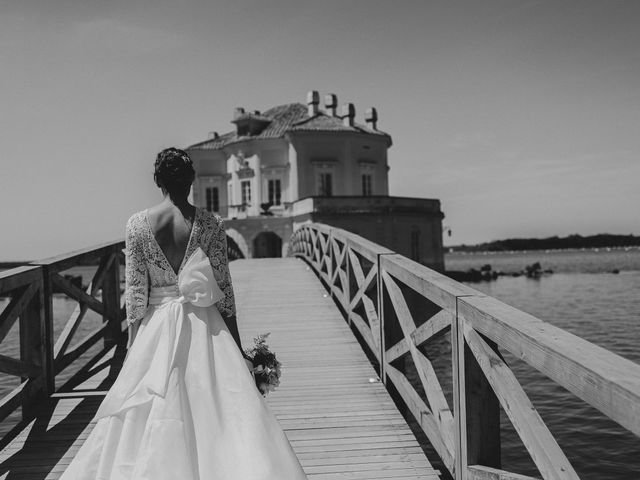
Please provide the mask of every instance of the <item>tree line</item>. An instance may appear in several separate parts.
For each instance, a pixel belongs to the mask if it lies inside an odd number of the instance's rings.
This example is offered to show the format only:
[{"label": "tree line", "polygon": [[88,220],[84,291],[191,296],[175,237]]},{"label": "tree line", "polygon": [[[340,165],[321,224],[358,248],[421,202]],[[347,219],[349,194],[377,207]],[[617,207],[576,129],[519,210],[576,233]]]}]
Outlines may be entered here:
[{"label": "tree line", "polygon": [[602,234],[587,236],[583,236],[576,234],[563,237],[555,236],[541,239],[537,238],[515,238],[499,240],[473,245],[461,245],[448,247],[454,251],[468,252],[481,251],[513,251],[536,250],[569,249],[596,248],[640,246],[640,236],[632,235],[624,235]]}]

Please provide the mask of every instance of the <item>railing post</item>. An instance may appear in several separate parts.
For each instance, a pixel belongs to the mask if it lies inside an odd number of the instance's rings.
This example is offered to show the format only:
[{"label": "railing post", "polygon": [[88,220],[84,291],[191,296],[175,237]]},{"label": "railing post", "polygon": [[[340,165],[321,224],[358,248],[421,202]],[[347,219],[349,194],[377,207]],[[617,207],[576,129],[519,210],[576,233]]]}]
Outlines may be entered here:
[{"label": "railing post", "polygon": [[[455,480],[466,480],[468,465],[479,465],[501,469],[500,410],[499,401],[470,349],[466,344],[464,337],[464,320],[458,313],[457,302],[460,297],[456,297],[456,311],[451,330],[454,414],[456,429],[456,447],[454,468]],[[488,344],[497,352],[497,347],[495,343],[485,338]]]},{"label": "railing post", "polygon": [[[464,354],[465,366],[466,421],[467,455],[467,461],[469,465],[479,465],[501,469],[500,409],[499,401],[470,348],[465,346]],[[484,339],[491,348],[499,354],[496,344],[485,337]]]},{"label": "railing post", "polygon": [[328,286],[331,297],[333,298],[335,297],[334,293],[333,270],[334,270],[333,263],[334,259],[333,244],[333,229],[330,229],[327,239],[327,243],[329,251],[329,260],[327,269],[328,279]]},{"label": "railing post", "polygon": [[451,331],[453,395],[455,430],[455,442],[454,475],[455,480],[466,480],[467,476],[467,446],[466,423],[466,407],[465,402],[466,398],[465,385],[464,341],[462,319],[458,314],[457,297],[456,298],[456,308],[455,315],[452,319]]},{"label": "railing post", "polygon": [[352,322],[351,317],[351,277],[350,273],[351,265],[349,251],[349,241],[346,237],[344,240],[344,249],[346,276],[346,283],[344,291],[344,302],[348,325],[351,326]]},{"label": "railing post", "polygon": [[108,254],[115,256],[106,273],[102,287],[102,291],[103,303],[105,311],[104,321],[108,324],[104,336],[104,346],[107,348],[119,343],[122,339],[122,334],[120,312],[120,282],[119,263],[116,248],[110,248]]},{"label": "railing post", "polygon": [[42,384],[23,389],[22,406],[22,419],[32,418],[38,402],[45,397],[44,380],[44,340],[43,336],[44,316],[44,298],[42,281],[38,281],[38,287],[21,314],[19,318],[20,358],[28,372],[25,372],[21,378],[22,382],[34,379],[41,375]]},{"label": "railing post", "polygon": [[380,362],[379,369],[379,374],[382,381],[386,386],[387,383],[385,369],[385,357],[386,359],[385,351],[385,317],[384,294],[384,290],[381,261],[381,254],[376,254],[376,266],[377,270],[376,275],[377,299],[378,314],[380,331],[379,338],[380,336],[379,355]]},{"label": "railing post", "polygon": [[43,388],[46,394],[51,396],[55,391],[55,375],[53,325],[54,318],[53,309],[53,294],[50,270],[48,265],[41,265],[43,282],[42,289],[43,311],[41,331],[42,332],[43,356]]}]

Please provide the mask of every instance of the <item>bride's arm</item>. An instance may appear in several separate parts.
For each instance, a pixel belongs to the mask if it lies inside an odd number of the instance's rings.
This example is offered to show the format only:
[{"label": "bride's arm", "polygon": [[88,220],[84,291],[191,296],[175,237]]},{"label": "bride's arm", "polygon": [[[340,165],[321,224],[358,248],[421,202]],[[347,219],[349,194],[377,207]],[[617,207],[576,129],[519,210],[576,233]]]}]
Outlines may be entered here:
[{"label": "bride's arm", "polygon": [[235,299],[233,289],[232,281],[228,265],[226,233],[222,219],[216,215],[216,224],[211,236],[206,253],[210,260],[219,286],[225,297],[218,302],[218,308],[231,334],[241,351],[242,347],[237,324]]},{"label": "bride's arm", "polygon": [[147,267],[144,257],[143,244],[141,236],[142,232],[139,222],[138,215],[134,215],[128,221],[126,226],[125,247],[125,302],[127,315],[126,319],[128,327],[128,337],[127,348],[129,348],[133,342],[139,326],[139,320],[143,318],[147,309],[148,297],[148,287],[149,283]]}]

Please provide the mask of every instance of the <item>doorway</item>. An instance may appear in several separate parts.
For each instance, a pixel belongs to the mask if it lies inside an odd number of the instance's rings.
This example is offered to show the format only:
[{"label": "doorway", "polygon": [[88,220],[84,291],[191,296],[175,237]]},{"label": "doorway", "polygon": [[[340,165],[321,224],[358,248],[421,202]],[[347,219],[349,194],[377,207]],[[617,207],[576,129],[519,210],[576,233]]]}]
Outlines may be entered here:
[{"label": "doorway", "polygon": [[267,258],[282,257],[282,240],[276,233],[269,231],[265,231],[258,234],[253,241],[253,258]]}]

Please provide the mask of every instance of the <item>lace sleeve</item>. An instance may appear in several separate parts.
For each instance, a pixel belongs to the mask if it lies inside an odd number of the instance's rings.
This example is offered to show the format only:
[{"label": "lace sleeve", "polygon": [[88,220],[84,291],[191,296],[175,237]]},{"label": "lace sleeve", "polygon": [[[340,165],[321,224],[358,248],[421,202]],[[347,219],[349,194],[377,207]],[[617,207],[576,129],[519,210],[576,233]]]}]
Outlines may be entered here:
[{"label": "lace sleeve", "polygon": [[143,242],[141,226],[138,215],[134,215],[128,221],[126,226],[125,249],[125,300],[127,316],[126,320],[128,325],[137,321],[144,317],[147,307],[149,278],[143,250]]},{"label": "lace sleeve", "polygon": [[206,253],[210,260],[218,285],[226,296],[218,303],[218,307],[221,314],[226,317],[234,316],[236,313],[235,301],[231,276],[229,270],[227,252],[227,245],[226,234],[223,221],[219,216],[215,216],[213,230],[208,243]]}]

